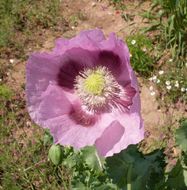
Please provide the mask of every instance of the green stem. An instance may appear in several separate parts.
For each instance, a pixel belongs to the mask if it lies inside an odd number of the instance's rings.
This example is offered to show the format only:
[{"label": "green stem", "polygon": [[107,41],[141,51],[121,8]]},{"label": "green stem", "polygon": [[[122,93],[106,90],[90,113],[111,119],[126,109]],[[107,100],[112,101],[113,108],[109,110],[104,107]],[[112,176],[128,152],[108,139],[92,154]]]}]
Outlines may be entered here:
[{"label": "green stem", "polygon": [[132,190],[131,180],[132,170],[132,165],[131,163],[128,169],[127,178],[127,190]]}]

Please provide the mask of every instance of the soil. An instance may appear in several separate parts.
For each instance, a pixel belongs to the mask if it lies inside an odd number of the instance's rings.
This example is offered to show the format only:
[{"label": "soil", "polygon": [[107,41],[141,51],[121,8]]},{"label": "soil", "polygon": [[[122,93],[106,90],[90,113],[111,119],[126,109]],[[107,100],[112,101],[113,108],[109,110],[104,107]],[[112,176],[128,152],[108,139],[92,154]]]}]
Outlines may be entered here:
[{"label": "soil", "polygon": [[[138,32],[141,27],[146,26],[146,21],[145,23],[140,15],[143,11],[148,9],[150,5],[150,1],[146,1],[140,4],[139,1],[126,1],[127,11],[122,12],[130,18],[125,21],[121,16],[121,10],[117,10],[106,0],[101,1],[87,0],[64,0],[62,2],[64,9],[64,15],[65,19],[69,21],[70,25],[70,29],[64,33],[59,35],[69,38],[76,35],[82,30],[98,28],[102,29],[107,36],[110,32],[115,32],[120,38],[125,39],[126,36],[133,33]],[[153,138],[155,143],[155,141],[161,141],[162,139],[163,128],[170,125],[174,123],[181,117],[186,113],[182,110],[178,109],[174,109],[169,106],[169,109],[163,108],[158,102],[155,96],[151,96],[149,88],[149,82],[144,82],[140,79],[139,79],[141,95],[142,111],[142,115],[144,119],[145,128],[148,133],[146,141],[152,143]],[[13,64],[13,68],[9,74],[9,78],[8,82],[13,88],[18,89],[25,83],[25,64],[27,63],[17,60]],[[54,42],[56,37],[50,32],[46,32],[47,39],[43,43],[43,47],[41,47],[40,51],[47,51],[54,47]]]}]

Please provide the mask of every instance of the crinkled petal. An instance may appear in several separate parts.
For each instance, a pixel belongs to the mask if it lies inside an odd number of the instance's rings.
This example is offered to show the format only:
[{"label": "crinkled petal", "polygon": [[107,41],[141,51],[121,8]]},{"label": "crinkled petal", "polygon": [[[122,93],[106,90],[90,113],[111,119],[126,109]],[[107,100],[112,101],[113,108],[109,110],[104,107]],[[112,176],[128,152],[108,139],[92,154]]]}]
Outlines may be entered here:
[{"label": "crinkled petal", "polygon": [[51,82],[55,82],[56,80],[57,73],[59,72],[59,67],[61,60],[59,56],[55,56],[47,53],[33,53],[30,57],[27,64],[26,69],[26,78],[27,82],[26,85],[27,95],[35,95],[44,91],[45,91],[50,81]]},{"label": "crinkled petal", "polygon": [[46,90],[47,91],[43,92],[37,100],[37,107],[32,105],[32,101],[31,103],[28,107],[29,112],[32,119],[38,124],[45,128],[50,128],[50,124],[49,126],[48,121],[49,120],[60,117],[60,116],[71,113],[72,109],[72,105],[71,103],[66,96],[62,88],[56,85],[52,84],[50,84]]},{"label": "crinkled petal", "polygon": [[117,121],[114,121],[110,124],[111,125],[106,128],[101,137],[96,140],[95,144],[97,148],[98,153],[102,156],[104,156],[108,154],[108,152],[112,150],[114,146],[114,145],[118,143],[125,132],[125,128]]},{"label": "crinkled petal", "polygon": [[102,135],[104,130],[114,121],[114,118],[109,114],[103,114],[101,118],[92,126],[85,127],[81,125],[77,125],[72,119],[69,115],[64,115],[58,118],[56,118],[50,121],[50,130],[52,135],[53,135],[55,142],[64,145],[69,145],[74,147],[78,149],[86,146],[93,145],[94,145],[95,141]]},{"label": "crinkled petal", "polygon": [[[144,131],[143,122],[140,115],[136,113],[132,113],[134,114],[121,114],[117,116],[116,117],[116,118],[119,123],[116,128],[116,131],[114,131],[114,130],[108,133],[103,133],[103,134],[96,142],[96,146],[98,151],[100,155],[106,157],[111,156],[116,153],[118,153],[122,150],[126,148],[131,144],[136,144],[140,142],[144,137]],[[117,139],[115,133],[119,133],[120,129],[121,131],[121,135],[122,136],[118,135],[118,142],[117,140],[112,143],[110,141],[112,138]],[[123,131],[125,132],[122,132],[121,126],[123,126],[124,130]],[[109,146],[110,148],[110,149],[108,148]]]},{"label": "crinkled petal", "polygon": [[[131,71],[130,62],[129,51],[127,46],[122,40],[118,39],[114,33],[112,33],[108,36],[110,37],[106,40],[101,42],[101,50],[111,52],[118,57],[119,57],[121,63],[116,67],[113,67],[112,70],[118,70],[117,80],[122,86],[125,85],[130,82],[130,69]],[[115,64],[116,64],[116,62],[112,63]]]},{"label": "crinkled petal", "polygon": [[104,35],[102,31],[98,29],[94,29],[96,30],[91,30],[83,31],[78,35],[75,37],[69,40],[63,39],[58,39],[56,42],[56,46],[53,51],[53,53],[58,54],[62,54],[66,51],[73,48],[80,48],[85,49],[91,51],[95,51],[99,49],[99,43],[106,39],[105,38]]},{"label": "crinkled petal", "polygon": [[[130,64],[130,56],[128,48],[126,44],[121,40],[116,37],[114,33],[113,33],[109,36],[108,40],[102,41],[102,49],[109,51],[111,51],[120,57],[121,63],[121,67],[117,68],[122,72],[118,72],[117,79],[118,83],[123,86],[125,86],[128,84],[130,84],[136,91],[136,93],[134,97],[133,98],[133,103],[130,109],[131,114],[132,113],[136,112],[140,112],[141,108],[140,101],[139,91],[137,79],[133,70]],[[115,67],[114,68],[115,70]]]},{"label": "crinkled petal", "polygon": [[26,81],[27,79],[26,86],[26,90],[27,102],[28,108],[32,118],[35,117],[33,118],[37,117],[33,115],[35,111],[36,113],[39,106],[41,101],[42,101],[41,96],[46,90],[48,87],[49,83],[56,83],[56,77],[59,70],[60,59],[59,56],[55,56],[50,54],[44,53],[35,53],[30,56],[26,68]]}]

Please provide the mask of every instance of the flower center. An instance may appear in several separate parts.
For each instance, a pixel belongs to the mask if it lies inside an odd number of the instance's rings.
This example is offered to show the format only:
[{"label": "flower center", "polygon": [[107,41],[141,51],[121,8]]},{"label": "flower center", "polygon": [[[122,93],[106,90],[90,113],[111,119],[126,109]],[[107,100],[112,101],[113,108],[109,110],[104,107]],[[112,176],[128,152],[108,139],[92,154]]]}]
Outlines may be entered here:
[{"label": "flower center", "polygon": [[98,67],[91,69],[87,69],[79,73],[80,74],[76,77],[75,86],[75,91],[81,100],[82,102],[82,109],[91,114],[99,113],[107,111],[111,111],[114,108],[119,108],[124,106],[121,103],[121,99],[124,95],[125,93],[123,88],[121,87],[113,76],[111,72],[105,67]]},{"label": "flower center", "polygon": [[85,91],[86,91],[91,94],[96,95],[101,95],[103,90],[105,86],[105,80],[104,76],[100,72],[96,70],[95,72],[94,72],[86,78],[83,85],[84,85],[84,87]]}]

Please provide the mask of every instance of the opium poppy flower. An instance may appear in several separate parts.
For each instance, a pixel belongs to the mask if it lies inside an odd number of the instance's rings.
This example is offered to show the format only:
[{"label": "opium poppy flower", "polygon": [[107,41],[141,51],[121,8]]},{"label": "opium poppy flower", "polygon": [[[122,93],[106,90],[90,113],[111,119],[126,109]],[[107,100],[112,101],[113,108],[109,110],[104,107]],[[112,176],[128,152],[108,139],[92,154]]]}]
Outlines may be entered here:
[{"label": "opium poppy flower", "polygon": [[48,128],[54,138],[55,144],[68,145],[78,149],[90,145],[95,145],[100,155],[107,157],[119,152],[131,144],[135,144],[141,141],[144,136],[144,129],[140,111],[140,100],[137,80],[130,64],[128,47],[124,42],[116,37],[113,33],[106,39],[101,31],[97,29],[95,30],[82,31],[79,35],[71,39],[57,39],[55,47],[52,52],[46,53],[33,53],[28,60],[26,74],[27,76],[26,89],[28,109],[31,117],[37,124],[44,128]]}]

